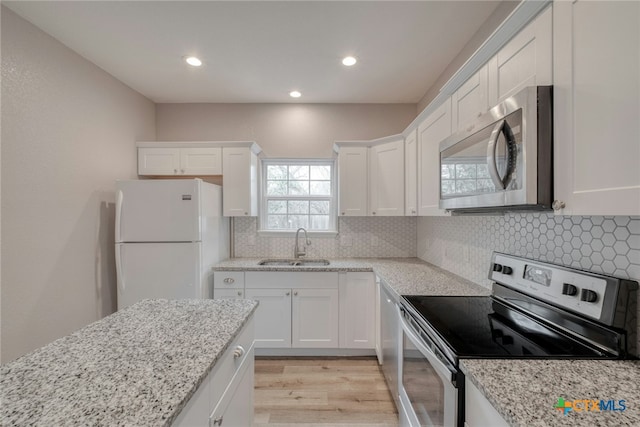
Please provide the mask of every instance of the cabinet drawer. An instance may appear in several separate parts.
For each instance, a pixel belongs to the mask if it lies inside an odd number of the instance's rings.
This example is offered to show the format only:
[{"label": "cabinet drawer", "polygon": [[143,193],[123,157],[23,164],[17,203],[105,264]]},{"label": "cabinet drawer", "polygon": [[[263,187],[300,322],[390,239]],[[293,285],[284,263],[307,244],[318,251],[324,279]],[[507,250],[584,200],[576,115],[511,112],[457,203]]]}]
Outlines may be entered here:
[{"label": "cabinet drawer", "polygon": [[215,288],[213,296],[214,299],[244,299],[244,289],[235,289]]},{"label": "cabinet drawer", "polygon": [[210,375],[209,382],[210,392],[209,401],[211,405],[209,410],[218,402],[237,371],[246,357],[253,357],[253,353],[252,349],[254,334],[254,321],[252,316],[239,335],[226,350],[221,359],[217,362],[212,375]]},{"label": "cabinet drawer", "polygon": [[245,273],[241,271],[214,271],[214,289],[243,289],[245,281]]},{"label": "cabinet drawer", "polygon": [[294,288],[301,289],[305,288],[312,289],[327,289],[338,288],[338,272],[264,272],[254,271],[245,273],[246,287],[255,289],[276,288]]}]

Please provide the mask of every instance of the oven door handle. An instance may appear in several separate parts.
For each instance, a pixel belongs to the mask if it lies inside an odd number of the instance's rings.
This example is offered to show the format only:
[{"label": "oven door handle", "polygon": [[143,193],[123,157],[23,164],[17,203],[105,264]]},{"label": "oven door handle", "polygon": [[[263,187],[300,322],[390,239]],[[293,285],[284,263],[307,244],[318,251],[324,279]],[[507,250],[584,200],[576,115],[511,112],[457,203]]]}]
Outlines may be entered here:
[{"label": "oven door handle", "polygon": [[412,326],[408,324],[403,315],[401,310],[398,306],[398,314],[403,331],[417,348],[427,359],[431,365],[439,371],[444,378],[448,373],[448,380],[457,388],[458,376],[456,368],[443,356],[439,356],[424,343],[426,340],[431,346],[435,346],[432,340],[426,336],[418,337]]}]

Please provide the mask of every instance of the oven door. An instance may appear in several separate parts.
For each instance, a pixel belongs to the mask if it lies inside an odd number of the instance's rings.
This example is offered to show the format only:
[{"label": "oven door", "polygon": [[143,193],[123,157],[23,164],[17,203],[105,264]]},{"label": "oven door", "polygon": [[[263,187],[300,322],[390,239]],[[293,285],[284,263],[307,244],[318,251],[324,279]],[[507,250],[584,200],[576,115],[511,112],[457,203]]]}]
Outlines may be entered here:
[{"label": "oven door", "polygon": [[402,328],[401,380],[400,393],[400,414],[401,426],[419,427],[426,426],[434,426],[461,427],[463,422],[462,406],[464,377],[436,346],[405,309],[399,308],[399,316]]}]

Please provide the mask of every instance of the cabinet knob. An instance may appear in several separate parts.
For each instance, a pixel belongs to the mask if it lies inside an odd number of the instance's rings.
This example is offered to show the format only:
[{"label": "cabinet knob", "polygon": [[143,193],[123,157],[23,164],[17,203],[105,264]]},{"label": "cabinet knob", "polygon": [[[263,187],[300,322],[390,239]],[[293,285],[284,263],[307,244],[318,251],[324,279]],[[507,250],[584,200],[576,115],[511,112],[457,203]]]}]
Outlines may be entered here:
[{"label": "cabinet knob", "polygon": [[242,346],[238,345],[235,349],[233,353],[234,360],[235,359],[237,359],[243,356],[245,352],[244,348]]},{"label": "cabinet knob", "polygon": [[554,201],[552,204],[552,208],[557,211],[558,210],[564,209],[566,207],[565,202],[558,200],[554,200]]},{"label": "cabinet knob", "polygon": [[176,169],[174,169],[174,174],[177,174],[178,172],[178,170]]},{"label": "cabinet knob", "polygon": [[341,212],[341,216],[342,214],[344,217],[345,213],[346,212]]},{"label": "cabinet knob", "polygon": [[222,416],[213,420],[212,425],[213,426],[222,426],[223,421],[223,417]]},{"label": "cabinet knob", "polygon": [[238,291],[237,294],[238,296],[242,296],[242,291]]},{"label": "cabinet knob", "polygon": [[416,210],[411,210],[412,215],[413,214],[416,214]]},{"label": "cabinet knob", "polygon": [[181,169],[181,173],[184,174],[185,172],[185,170],[183,169]]},{"label": "cabinet knob", "polygon": [[236,281],[232,278],[226,278],[222,281],[226,284],[232,284]]},{"label": "cabinet knob", "polygon": [[298,293],[296,290],[294,293],[294,296],[297,296],[298,294]]},{"label": "cabinet knob", "polygon": [[284,295],[289,296],[290,294],[290,292],[286,292],[286,294]]},{"label": "cabinet knob", "polygon": [[248,212],[244,212],[245,217],[247,214],[248,216]]},{"label": "cabinet knob", "polygon": [[377,215],[376,214],[375,210],[374,212],[372,212],[373,215]]}]

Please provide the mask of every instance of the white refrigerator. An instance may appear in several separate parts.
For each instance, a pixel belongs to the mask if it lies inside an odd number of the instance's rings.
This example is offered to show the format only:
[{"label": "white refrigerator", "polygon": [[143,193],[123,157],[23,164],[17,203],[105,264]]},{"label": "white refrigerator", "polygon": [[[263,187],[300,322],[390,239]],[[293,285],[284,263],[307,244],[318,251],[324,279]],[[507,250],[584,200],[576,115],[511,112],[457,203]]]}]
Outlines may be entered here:
[{"label": "white refrigerator", "polygon": [[222,216],[222,189],[218,186],[204,182],[200,179],[181,179],[177,180],[140,180],[116,181],[115,254],[116,258],[118,310],[129,306],[142,299],[151,298],[181,299],[192,298],[212,298],[213,278],[211,267],[217,262],[229,256],[229,220]]}]

